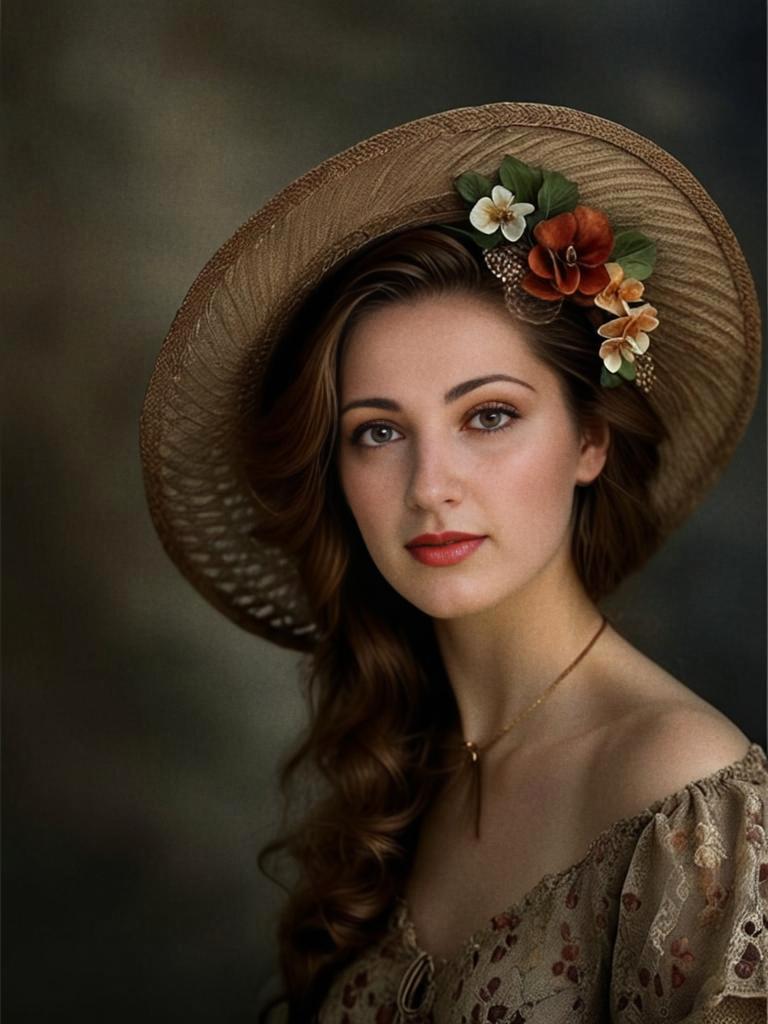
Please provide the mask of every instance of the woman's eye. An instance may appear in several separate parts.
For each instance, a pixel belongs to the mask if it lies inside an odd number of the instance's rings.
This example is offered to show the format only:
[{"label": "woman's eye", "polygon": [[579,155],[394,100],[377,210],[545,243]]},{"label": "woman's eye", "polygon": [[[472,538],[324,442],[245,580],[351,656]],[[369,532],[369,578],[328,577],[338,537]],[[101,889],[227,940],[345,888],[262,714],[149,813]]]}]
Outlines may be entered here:
[{"label": "woman's eye", "polygon": [[[398,433],[395,428],[387,424],[381,423],[364,426],[355,431],[352,436],[352,443],[360,445],[364,447],[372,447],[381,446],[392,440],[391,433]],[[362,440],[365,435],[370,433],[373,439],[371,443]]]},{"label": "woman's eye", "polygon": [[[481,424],[480,430],[484,433],[492,433],[510,426],[512,421],[518,417],[516,411],[507,407],[494,406],[481,409],[474,413],[470,421],[475,420],[480,420]],[[502,417],[506,417],[506,422],[502,422]]]}]

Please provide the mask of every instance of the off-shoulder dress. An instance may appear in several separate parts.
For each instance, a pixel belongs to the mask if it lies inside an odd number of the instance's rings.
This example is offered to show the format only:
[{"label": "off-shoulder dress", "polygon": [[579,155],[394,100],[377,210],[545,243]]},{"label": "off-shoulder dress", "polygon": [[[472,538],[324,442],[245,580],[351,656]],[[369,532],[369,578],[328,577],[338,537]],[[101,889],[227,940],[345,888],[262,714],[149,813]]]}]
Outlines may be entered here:
[{"label": "off-shoulder dress", "polygon": [[704,1024],[766,1021],[766,959],[768,955],[768,762],[764,748],[752,741],[744,757],[647,806],[641,813],[615,822],[594,838],[582,859],[562,871],[544,876],[517,904],[503,908],[482,928],[469,936],[451,960],[434,958],[421,948],[405,900],[399,898],[390,915],[386,934],[336,976],[317,1016],[320,1024],[574,1024],[578,1022],[682,1022]]}]

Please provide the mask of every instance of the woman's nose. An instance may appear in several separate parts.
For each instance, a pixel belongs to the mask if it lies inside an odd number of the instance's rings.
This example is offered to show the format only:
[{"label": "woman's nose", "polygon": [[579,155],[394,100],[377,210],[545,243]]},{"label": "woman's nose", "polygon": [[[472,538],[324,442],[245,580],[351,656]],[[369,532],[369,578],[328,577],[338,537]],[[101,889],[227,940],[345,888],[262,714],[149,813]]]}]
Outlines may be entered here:
[{"label": "woman's nose", "polygon": [[456,503],[461,500],[463,489],[460,464],[457,452],[448,445],[436,439],[425,439],[412,443],[412,454],[408,470],[408,476],[405,499],[408,507],[429,511],[438,508],[446,502]]}]

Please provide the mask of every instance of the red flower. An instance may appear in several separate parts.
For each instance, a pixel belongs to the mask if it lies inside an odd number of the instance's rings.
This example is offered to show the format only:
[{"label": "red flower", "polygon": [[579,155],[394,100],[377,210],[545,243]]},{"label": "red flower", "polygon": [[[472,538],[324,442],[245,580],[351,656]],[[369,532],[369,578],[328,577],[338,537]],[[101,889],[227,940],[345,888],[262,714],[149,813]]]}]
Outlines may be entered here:
[{"label": "red flower", "polygon": [[605,265],[613,249],[613,232],[607,217],[600,211],[590,207],[578,205],[573,212],[563,213],[537,224],[533,232],[537,243],[528,254],[529,271],[521,282],[522,289],[544,300],[556,301],[568,296],[580,304],[591,305],[593,296],[605,289],[611,281]]}]

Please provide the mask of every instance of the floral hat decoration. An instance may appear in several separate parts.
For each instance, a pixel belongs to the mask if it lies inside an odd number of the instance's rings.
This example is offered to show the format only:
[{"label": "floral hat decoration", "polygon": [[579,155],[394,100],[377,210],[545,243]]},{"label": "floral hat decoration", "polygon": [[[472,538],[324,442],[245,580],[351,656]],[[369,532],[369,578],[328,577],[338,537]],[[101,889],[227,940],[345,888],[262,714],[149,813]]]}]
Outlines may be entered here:
[{"label": "floral hat decoration", "polygon": [[578,185],[557,171],[532,166],[511,155],[505,155],[493,180],[475,171],[466,171],[454,180],[454,187],[469,206],[470,231],[446,224],[443,228],[472,240],[483,250],[483,257],[490,271],[503,282],[507,307],[519,318],[536,324],[549,323],[558,316],[565,301],[589,310],[595,323],[601,341],[597,355],[602,359],[601,384],[608,389],[633,380],[646,394],[652,388],[655,375],[648,334],[660,324],[656,309],[644,297],[644,280],[651,276],[656,258],[656,243],[632,227],[615,232],[607,215],[599,209],[579,203]]},{"label": "floral hat decoration", "polygon": [[666,534],[683,521],[724,469],[750,419],[760,382],[761,341],[760,316],[753,280],[739,243],[717,204],[687,168],[654,142],[615,122],[570,108],[537,103],[499,102],[442,111],[379,132],[322,161],[270,198],[222,244],[194,279],[158,353],[142,409],[140,439],[145,487],[151,516],[169,557],[204,598],[235,623],[282,646],[307,651],[315,648],[318,630],[295,556],[258,540],[266,513],[248,464],[263,439],[256,428],[277,353],[290,374],[292,345],[303,336],[303,316],[320,287],[338,270],[384,238],[419,226],[441,226],[459,232],[503,283],[509,309],[535,323],[551,320],[567,302],[581,308],[595,332],[595,374],[606,388],[635,384],[663,421],[669,434],[659,447],[659,467],[648,496],[650,510]]}]

